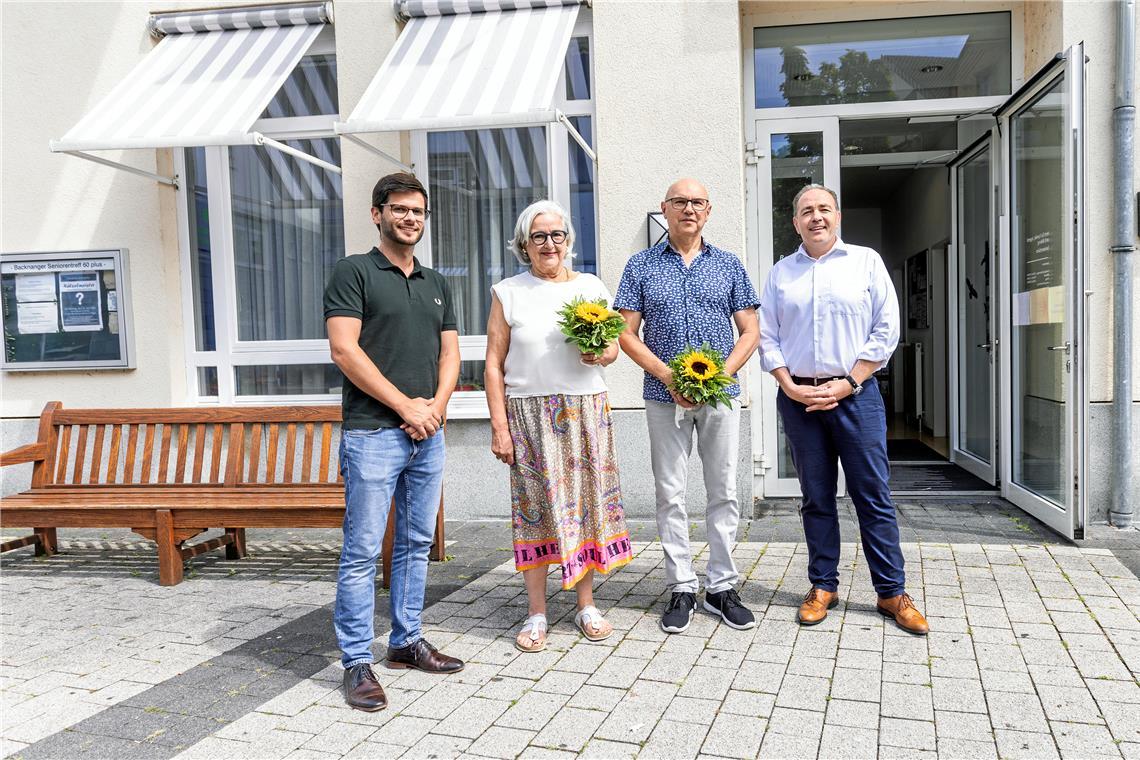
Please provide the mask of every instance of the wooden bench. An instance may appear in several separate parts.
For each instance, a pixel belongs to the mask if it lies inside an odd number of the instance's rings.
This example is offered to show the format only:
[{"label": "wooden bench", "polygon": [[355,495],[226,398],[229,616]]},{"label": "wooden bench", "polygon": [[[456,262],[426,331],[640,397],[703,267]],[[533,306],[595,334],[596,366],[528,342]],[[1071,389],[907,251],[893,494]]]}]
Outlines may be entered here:
[{"label": "wooden bench", "polygon": [[[344,487],[333,445],[341,415],[340,405],[142,409],[65,409],[60,402],[49,402],[40,416],[37,441],[0,455],[0,466],[32,463],[31,488],[0,500],[0,527],[33,526],[33,534],[0,544],[0,553],[34,543],[37,556],[58,552],[57,527],[127,528],[157,543],[160,584],[173,586],[182,580],[184,560],[224,546],[227,559],[240,559],[246,555],[246,527],[340,528],[344,515]],[[390,515],[382,553],[384,587],[389,583],[395,522]],[[444,560],[444,520],[442,495],[431,558]],[[211,528],[223,530],[222,535],[190,545],[184,543]]]}]

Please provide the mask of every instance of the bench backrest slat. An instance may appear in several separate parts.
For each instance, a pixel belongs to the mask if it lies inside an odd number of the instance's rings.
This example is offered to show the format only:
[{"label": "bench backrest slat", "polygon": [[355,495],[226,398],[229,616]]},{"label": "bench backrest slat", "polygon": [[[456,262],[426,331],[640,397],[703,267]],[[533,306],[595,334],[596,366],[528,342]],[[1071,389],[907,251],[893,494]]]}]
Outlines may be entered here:
[{"label": "bench backrest slat", "polygon": [[177,452],[174,478],[176,482],[180,483],[185,482],[187,458],[188,453],[190,425],[184,424],[178,426]]},{"label": "bench backrest slat", "polygon": [[109,454],[106,482],[112,484],[116,482],[118,471],[118,465],[121,442],[121,426],[114,423],[111,427],[112,433]]},{"label": "bench backrest slat", "polygon": [[59,438],[58,460],[56,472],[54,478],[55,482],[65,482],[70,452],[71,436],[71,427],[67,426],[62,429]]},{"label": "bench backrest slat", "polygon": [[84,425],[76,426],[78,431],[75,454],[73,458],[73,466],[72,481],[77,483],[82,481],[86,454],[88,431],[88,426]]},{"label": "bench backrest slat", "polygon": [[204,424],[199,423],[195,425],[193,466],[191,478],[193,483],[201,483],[202,474],[204,465],[205,443],[206,437],[205,433],[206,429]]},{"label": "bench backrest slat", "polygon": [[315,428],[314,423],[304,423],[304,436],[302,456],[302,464],[300,476],[301,482],[310,482],[312,473],[313,450],[315,439]]},{"label": "bench backrest slat", "polygon": [[294,465],[296,454],[296,423],[288,423],[287,426],[283,482],[292,482],[293,476]]},{"label": "bench backrest slat", "polygon": [[93,443],[90,473],[87,482],[93,484],[99,483],[102,464],[102,452],[106,426],[104,425],[94,425],[95,433]]},{"label": "bench backrest slat", "polygon": [[209,482],[219,482],[222,451],[221,443],[223,432],[223,425],[217,423],[212,426],[212,435],[211,460]]},{"label": "bench backrest slat", "polygon": [[127,427],[127,438],[125,450],[125,458],[122,483],[132,483],[136,482],[134,476],[135,466],[137,461],[138,445],[138,441],[140,430],[140,425],[136,424],[129,424]]},{"label": "bench backrest slat", "polygon": [[329,478],[329,467],[331,447],[332,432],[332,428],[331,424],[326,422],[321,424],[321,447],[319,465],[317,477],[318,482],[328,482]]}]

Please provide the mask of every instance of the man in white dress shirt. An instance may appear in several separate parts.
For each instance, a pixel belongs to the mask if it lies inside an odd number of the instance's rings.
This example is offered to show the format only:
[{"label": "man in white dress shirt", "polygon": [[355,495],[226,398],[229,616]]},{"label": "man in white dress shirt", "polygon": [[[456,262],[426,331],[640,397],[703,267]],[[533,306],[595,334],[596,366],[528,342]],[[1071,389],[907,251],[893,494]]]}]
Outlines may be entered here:
[{"label": "man in white dress shirt", "polygon": [[802,625],[817,625],[838,602],[839,525],[836,501],[838,462],[842,462],[848,489],[858,517],[863,548],[878,597],[877,610],[910,633],[926,635],[929,625],[906,592],[904,566],[895,511],[889,492],[885,408],[873,373],[886,364],[899,340],[899,308],[896,294],[881,256],[872,249],[843,242],[837,234],[841,217],[836,193],[822,185],[807,185],[795,196],[793,223],[803,242],[796,252],[773,265],[761,295],[760,365],[779,382],[778,408],[800,482],[802,497],[801,513],[809,555],[808,573],[811,586],[796,617]]}]

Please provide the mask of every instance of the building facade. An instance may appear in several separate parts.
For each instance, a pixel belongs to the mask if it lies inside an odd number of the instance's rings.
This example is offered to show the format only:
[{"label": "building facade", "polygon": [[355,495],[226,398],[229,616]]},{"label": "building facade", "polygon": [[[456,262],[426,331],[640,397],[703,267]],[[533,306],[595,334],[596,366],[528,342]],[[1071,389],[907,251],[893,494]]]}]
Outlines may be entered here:
[{"label": "building facade", "polygon": [[[896,283],[904,314],[903,345],[882,378],[901,440],[931,441],[970,489],[1000,493],[1063,533],[1078,536],[1085,521],[1105,519],[1109,490],[1112,355],[1111,118],[1116,38],[1115,5],[1105,2],[776,2],[608,0],[476,13],[486,3],[362,2],[290,3],[278,26],[313,28],[231,53],[253,76],[226,81],[226,92],[172,91],[162,65],[208,68],[228,53],[210,44],[236,13],[223,7],[199,28],[201,4],[6,2],[3,29],[3,253],[128,249],[135,363],[133,369],[8,371],[3,374],[3,448],[31,441],[39,411],[48,399],[73,407],[337,402],[340,380],[324,339],[320,291],[337,257],[369,250],[377,234],[368,217],[371,186],[379,176],[407,164],[428,186],[434,213],[418,256],[448,277],[456,296],[464,363],[448,426],[449,468],[445,495],[449,517],[507,517],[508,473],[491,455],[481,371],[490,284],[516,271],[505,244],[517,213],[532,200],[551,196],[571,211],[580,235],[574,267],[596,273],[614,290],[628,257],[654,239],[653,213],[672,179],[694,175],[711,189],[710,242],[739,254],[759,287],[774,261],[794,250],[789,199],[807,181],[825,182],[841,193],[844,238],[880,249]],[[795,496],[795,482],[775,413],[775,385],[753,361],[746,371],[738,488],[746,513],[753,497]],[[628,512],[648,516],[654,509],[638,368],[624,358],[608,370]],[[176,180],[175,186],[65,154],[70,149]],[[221,134],[222,117],[254,104],[257,118]],[[693,515],[704,501],[695,455],[690,488]]]}]

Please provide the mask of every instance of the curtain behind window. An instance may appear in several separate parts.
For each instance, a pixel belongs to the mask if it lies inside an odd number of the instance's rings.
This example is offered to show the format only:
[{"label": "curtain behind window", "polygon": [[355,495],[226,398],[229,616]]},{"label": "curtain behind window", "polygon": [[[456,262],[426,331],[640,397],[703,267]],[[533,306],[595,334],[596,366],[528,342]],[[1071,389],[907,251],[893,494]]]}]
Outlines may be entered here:
[{"label": "curtain behind window", "polygon": [[[238,340],[251,341],[323,339],[325,335],[322,302],[324,285],[336,262],[345,251],[341,178],[335,174],[277,151],[256,146],[230,148],[230,167],[238,331]],[[340,147],[334,138],[290,141],[286,144],[339,166]]]},{"label": "curtain behind window", "polygon": [[435,210],[431,218],[434,268],[447,278],[453,295],[461,335],[485,335],[491,285],[523,270],[508,248],[518,214],[534,201],[550,197],[545,127],[434,132],[428,135],[430,205]]}]

